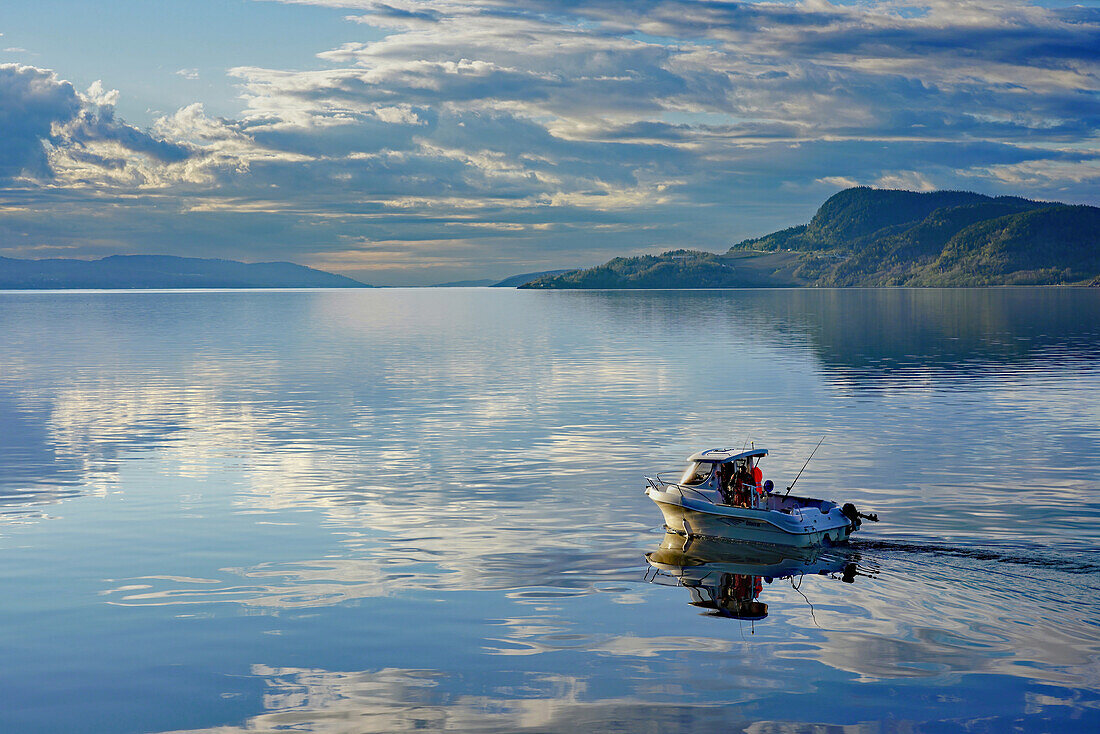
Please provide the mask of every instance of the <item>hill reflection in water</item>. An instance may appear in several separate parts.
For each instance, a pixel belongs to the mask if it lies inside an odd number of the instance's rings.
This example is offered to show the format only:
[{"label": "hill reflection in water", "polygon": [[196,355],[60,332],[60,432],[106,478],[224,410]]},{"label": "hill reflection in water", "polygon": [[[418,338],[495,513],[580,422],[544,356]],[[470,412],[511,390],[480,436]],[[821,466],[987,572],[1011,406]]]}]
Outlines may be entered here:
[{"label": "hill reflection in water", "polygon": [[[0,294],[0,577],[9,592],[0,616],[0,684],[15,704],[0,709],[0,731],[234,731],[238,730],[399,731],[418,728],[484,731],[803,729],[891,720],[888,728],[1068,728],[1098,722],[1097,570],[1100,566],[1098,292],[1081,290],[585,293],[390,289],[367,292]],[[720,622],[693,612],[688,592],[645,583],[646,554],[662,543],[661,515],[643,493],[642,473],[675,469],[697,449],[754,440],[772,451],[762,468],[779,485],[792,478],[823,432],[828,438],[799,482],[800,491],[877,510],[883,522],[865,527],[846,553],[863,575],[843,584],[844,569],[805,574],[801,584],[760,582],[767,620]]]},{"label": "hill reflection in water", "polygon": [[875,387],[878,381],[888,380],[903,388],[907,384],[922,386],[920,375],[964,378],[1038,368],[1049,370],[1053,363],[1071,364],[1078,368],[1096,369],[1100,350],[1100,297],[1091,289],[1051,288],[1001,288],[991,289],[773,289],[726,291],[577,292],[558,294],[591,309],[612,311],[617,322],[659,323],[661,330],[685,335],[704,333],[718,339],[808,347],[833,378],[850,381],[854,387]]}]

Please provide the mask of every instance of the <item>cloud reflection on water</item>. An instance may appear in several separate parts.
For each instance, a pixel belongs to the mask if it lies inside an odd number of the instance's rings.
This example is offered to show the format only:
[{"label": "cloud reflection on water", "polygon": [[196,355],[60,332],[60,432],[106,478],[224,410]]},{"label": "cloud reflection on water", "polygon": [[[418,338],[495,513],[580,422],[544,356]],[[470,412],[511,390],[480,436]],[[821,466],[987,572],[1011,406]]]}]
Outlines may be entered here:
[{"label": "cloud reflection on water", "polygon": [[584,680],[573,676],[539,674],[518,676],[513,684],[479,694],[456,695],[444,688],[449,676],[441,671],[396,669],[352,672],[254,666],[252,673],[267,680],[266,712],[250,719],[242,727],[217,727],[187,732],[214,734],[303,730],[329,734],[448,730],[494,732],[526,731],[565,732],[618,729],[639,732],[677,731],[696,732],[710,731],[725,719],[708,707],[673,704],[629,696],[591,700]]},{"label": "cloud reflection on water", "polygon": [[[709,730],[741,719],[708,706],[730,704],[731,691],[711,683],[810,695],[815,686],[921,681],[928,693],[973,675],[1060,686],[1059,701],[1100,687],[1094,601],[1100,590],[1070,559],[1096,554],[1096,359],[1095,294],[1079,291],[971,292],[961,295],[902,292],[569,293],[381,291],[373,293],[62,295],[36,300],[3,295],[11,338],[0,350],[0,391],[19,431],[0,483],[22,512],[51,500],[80,518],[79,493],[126,500],[146,527],[130,532],[168,550],[102,575],[96,604],[137,614],[208,612],[216,624],[237,614],[266,616],[290,633],[408,603],[408,624],[424,626],[423,648],[448,644],[437,601],[466,597],[483,627],[469,626],[459,658],[431,670],[327,664],[286,665],[279,651],[251,671],[274,691],[246,726],[259,730],[290,724],[342,731],[399,730],[418,722],[474,728],[561,730],[611,720]],[[670,590],[643,585],[643,553],[658,542],[659,515],[641,492],[640,472],[666,468],[700,447],[756,436],[774,448],[769,475],[791,478],[804,458],[800,445],[827,428],[831,438],[799,487],[875,507],[887,518],[862,553],[883,572],[850,587],[808,576],[800,594],[779,584],[767,587],[770,619],[753,630],[701,618]],[[421,700],[416,694],[487,660],[523,668],[532,693],[486,692],[464,678],[444,695]],[[174,540],[162,531],[183,510],[210,520]],[[545,685],[561,666],[576,666],[568,696]],[[679,686],[697,698],[657,704],[647,694]],[[38,349],[34,334],[43,329],[57,338],[57,350]],[[895,333],[882,326],[901,312],[912,328]],[[943,547],[988,550],[987,557],[937,552]],[[177,554],[196,565],[182,573],[168,571]],[[783,718],[756,708],[750,720]],[[1006,561],[1008,551],[1036,566]]]}]

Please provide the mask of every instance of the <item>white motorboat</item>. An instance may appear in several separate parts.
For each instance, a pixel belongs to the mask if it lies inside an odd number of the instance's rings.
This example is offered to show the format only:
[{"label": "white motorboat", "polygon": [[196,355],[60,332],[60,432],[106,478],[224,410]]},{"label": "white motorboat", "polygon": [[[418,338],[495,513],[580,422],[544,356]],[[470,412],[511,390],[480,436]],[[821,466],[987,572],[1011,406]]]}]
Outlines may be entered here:
[{"label": "white motorboat", "polygon": [[832,501],[790,495],[774,492],[773,482],[764,479],[758,462],[769,453],[765,448],[746,451],[711,449],[689,456],[690,464],[677,483],[665,481],[659,476],[645,478],[649,486],[645,491],[661,510],[668,530],[690,537],[699,536],[799,547],[844,543],[860,526],[863,519],[876,520],[878,516],[860,513],[850,502],[842,506]]}]

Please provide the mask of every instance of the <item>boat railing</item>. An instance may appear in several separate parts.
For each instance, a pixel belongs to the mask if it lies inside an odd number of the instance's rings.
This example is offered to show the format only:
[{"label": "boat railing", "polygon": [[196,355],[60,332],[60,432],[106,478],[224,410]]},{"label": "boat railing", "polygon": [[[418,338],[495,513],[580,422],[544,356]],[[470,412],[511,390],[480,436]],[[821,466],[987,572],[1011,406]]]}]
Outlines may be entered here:
[{"label": "boat railing", "polygon": [[[691,493],[693,497],[717,506],[725,506],[702,493],[688,486],[663,480],[658,472],[654,477],[645,476],[645,478],[650,487],[657,491],[663,491],[667,492],[675,490],[682,498],[686,498],[685,491]],[[750,505],[745,509],[768,509],[765,498],[758,495],[758,485],[752,484],[744,485],[750,492]]]},{"label": "boat railing", "polygon": [[702,500],[710,504],[716,504],[713,500],[700,492],[689,487],[680,484],[664,481],[658,473],[655,478],[645,477],[648,484],[654,489],[658,491],[670,491],[674,489],[680,494],[681,498],[686,498],[684,491],[690,492],[694,497]]}]

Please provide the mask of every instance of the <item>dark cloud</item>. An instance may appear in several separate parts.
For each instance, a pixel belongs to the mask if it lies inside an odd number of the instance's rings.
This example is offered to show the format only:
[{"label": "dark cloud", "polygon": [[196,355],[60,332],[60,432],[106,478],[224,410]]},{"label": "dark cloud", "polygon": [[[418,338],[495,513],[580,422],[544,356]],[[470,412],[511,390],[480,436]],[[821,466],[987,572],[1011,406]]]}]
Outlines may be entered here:
[{"label": "dark cloud", "polygon": [[51,72],[30,66],[0,65],[0,149],[0,178],[9,178],[25,172],[41,177],[49,176],[50,171],[43,143],[57,140],[52,129],[55,124],[63,124],[73,119],[80,111],[82,103],[71,83],[59,81]]},{"label": "dark cloud", "polygon": [[441,17],[440,13],[430,9],[425,9],[416,11],[397,7],[382,3],[377,3],[371,11],[371,15],[383,18],[409,20],[417,20],[431,22],[437,22]]},{"label": "dark cloud", "polygon": [[192,155],[192,151],[185,145],[157,139],[142,131],[116,119],[112,108],[98,105],[96,109],[83,108],[68,126],[69,140],[78,143],[97,141],[113,141],[132,152],[150,156],[158,161],[168,163],[183,161]]}]

